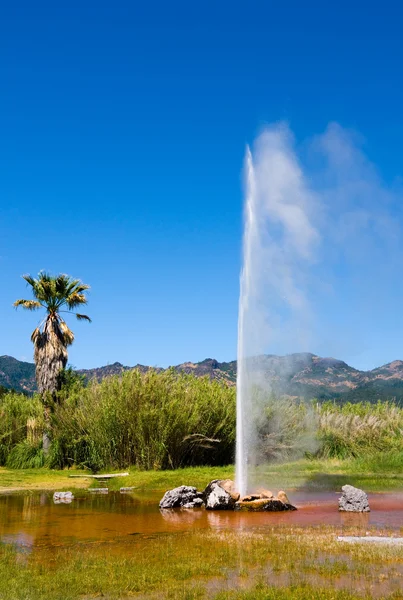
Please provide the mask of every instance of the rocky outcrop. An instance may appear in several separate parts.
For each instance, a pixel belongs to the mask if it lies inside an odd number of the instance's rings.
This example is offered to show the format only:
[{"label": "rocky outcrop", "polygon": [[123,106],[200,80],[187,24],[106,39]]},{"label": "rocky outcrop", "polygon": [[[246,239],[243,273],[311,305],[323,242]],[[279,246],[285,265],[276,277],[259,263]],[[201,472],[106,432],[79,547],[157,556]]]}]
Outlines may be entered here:
[{"label": "rocky outcrop", "polygon": [[370,510],[367,494],[362,490],[353,486],[349,485],[344,485],[342,488],[342,494],[339,500],[339,511],[352,512],[369,512]]},{"label": "rocky outcrop", "polygon": [[283,490],[279,492],[277,498],[274,498],[273,494],[269,491],[262,491],[261,493],[253,494],[244,497],[235,504],[235,510],[246,511],[251,511],[253,512],[258,511],[273,512],[294,511],[298,509],[290,503],[286,494]]},{"label": "rocky outcrop", "polygon": [[235,504],[235,510],[253,512],[257,511],[270,512],[294,511],[298,508],[288,503],[284,503],[280,500],[276,499],[261,499],[263,498],[250,501],[240,501]]},{"label": "rocky outcrop", "polygon": [[193,508],[200,507],[204,504],[207,510],[232,510],[278,512],[297,510],[295,506],[291,505],[284,491],[280,491],[275,499],[271,491],[265,490],[260,490],[256,493],[240,498],[240,494],[235,488],[234,482],[230,479],[222,480],[217,479],[210,482],[202,493],[192,486],[181,486],[166,492],[159,504],[160,508],[165,510],[177,508]]},{"label": "rocky outcrop", "polygon": [[195,508],[203,505],[203,494],[197,491],[196,487],[183,485],[168,491],[164,495],[159,504],[160,509],[168,509],[181,507],[186,508]]},{"label": "rocky outcrop", "polygon": [[230,480],[212,480],[204,490],[204,498],[207,511],[208,510],[234,510],[235,504],[239,497],[239,495],[234,488],[234,483]]}]

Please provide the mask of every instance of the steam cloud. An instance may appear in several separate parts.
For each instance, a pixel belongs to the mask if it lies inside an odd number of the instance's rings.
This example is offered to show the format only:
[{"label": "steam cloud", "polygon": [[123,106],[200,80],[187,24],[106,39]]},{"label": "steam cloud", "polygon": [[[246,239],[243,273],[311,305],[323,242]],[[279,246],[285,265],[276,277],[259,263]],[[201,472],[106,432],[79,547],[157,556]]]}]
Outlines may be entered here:
[{"label": "steam cloud", "polygon": [[[367,316],[386,305],[379,290],[389,285],[401,264],[400,222],[396,215],[403,197],[399,190],[382,183],[375,168],[360,150],[358,137],[335,123],[330,124],[324,133],[309,140],[298,149],[293,135],[287,124],[281,123],[266,128],[255,141],[252,151],[247,149],[245,219],[238,336],[237,482],[242,494],[250,487],[250,471],[260,462],[256,421],[252,416],[259,413],[262,396],[256,389],[271,391],[272,382],[259,358],[263,354],[286,354],[310,351],[338,355],[349,347],[350,353],[357,347],[357,336],[363,344]],[[300,443],[300,453],[312,447],[313,432]],[[281,415],[279,411],[272,419],[281,428]],[[292,371],[291,357],[283,369]]]}]

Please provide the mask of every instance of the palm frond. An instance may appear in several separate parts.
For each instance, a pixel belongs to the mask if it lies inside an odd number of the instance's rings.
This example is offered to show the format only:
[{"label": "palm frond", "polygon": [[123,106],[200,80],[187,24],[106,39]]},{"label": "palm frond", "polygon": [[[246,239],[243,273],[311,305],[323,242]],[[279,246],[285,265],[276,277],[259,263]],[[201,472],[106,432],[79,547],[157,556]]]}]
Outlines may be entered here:
[{"label": "palm frond", "polygon": [[38,301],[33,300],[19,299],[20,300],[16,300],[13,304],[14,307],[17,308],[21,306],[25,309],[33,311],[38,309],[42,306],[40,302]]},{"label": "palm frond", "polygon": [[69,295],[66,299],[66,303],[69,308],[72,309],[80,305],[87,304],[88,301],[84,294],[80,293],[73,292],[73,293]]},{"label": "palm frond", "polygon": [[26,274],[21,277],[26,281],[26,282],[34,288],[37,283],[37,281],[35,278],[28,274]]},{"label": "palm frond", "polygon": [[81,314],[77,313],[76,314],[76,318],[79,320],[87,320],[88,322],[92,322],[91,318],[86,315]]},{"label": "palm frond", "polygon": [[40,335],[40,328],[38,327],[32,332],[31,337],[31,341],[35,344],[37,340]]},{"label": "palm frond", "polygon": [[72,332],[64,321],[59,322],[59,327],[62,334],[63,340],[66,346],[67,346],[72,344],[74,340],[74,336],[73,332]]}]

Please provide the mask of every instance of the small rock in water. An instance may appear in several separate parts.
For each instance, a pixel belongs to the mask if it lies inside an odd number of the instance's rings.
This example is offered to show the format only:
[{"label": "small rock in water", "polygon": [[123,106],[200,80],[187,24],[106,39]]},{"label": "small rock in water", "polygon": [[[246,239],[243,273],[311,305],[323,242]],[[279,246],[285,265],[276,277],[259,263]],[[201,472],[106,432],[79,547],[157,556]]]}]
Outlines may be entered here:
[{"label": "small rock in water", "polygon": [[339,500],[339,511],[354,512],[368,512],[370,511],[367,494],[362,490],[353,486],[349,485],[344,485],[342,488],[342,494]]},{"label": "small rock in water", "polygon": [[107,494],[108,494],[109,489],[107,488],[89,488],[88,491],[92,493]]},{"label": "small rock in water", "polygon": [[167,509],[180,507],[191,508],[201,507],[203,503],[203,494],[197,491],[196,487],[183,485],[168,491],[164,495],[159,504],[160,509]]},{"label": "small rock in water", "polygon": [[279,491],[277,497],[277,499],[284,503],[285,504],[290,504],[290,503],[286,494],[284,491]]},{"label": "small rock in water", "polygon": [[204,491],[204,496],[207,510],[234,510],[236,499],[234,498],[239,498],[239,494],[235,491],[233,482],[230,480],[213,480],[208,485]]},{"label": "small rock in water", "polygon": [[55,492],[53,496],[53,500],[55,504],[64,503],[71,503],[71,502],[74,498],[74,496],[71,491],[66,491],[68,492]]},{"label": "small rock in water", "polygon": [[135,489],[134,485],[133,487],[121,487],[120,489],[120,493],[125,493],[133,491]]}]

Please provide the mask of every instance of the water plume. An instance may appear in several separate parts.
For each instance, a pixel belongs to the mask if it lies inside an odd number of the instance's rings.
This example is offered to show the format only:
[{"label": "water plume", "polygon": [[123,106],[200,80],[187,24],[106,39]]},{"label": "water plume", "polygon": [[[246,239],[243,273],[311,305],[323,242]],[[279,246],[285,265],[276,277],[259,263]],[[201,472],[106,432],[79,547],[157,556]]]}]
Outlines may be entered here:
[{"label": "water plume", "polygon": [[[364,313],[362,298],[364,293],[369,304],[380,306],[383,300],[371,284],[375,276],[384,286],[391,283],[393,274],[401,263],[395,257],[401,255],[400,229],[393,212],[401,200],[401,194],[381,183],[375,169],[360,150],[353,135],[336,124],[330,124],[325,133],[312,139],[302,147],[309,168],[303,163],[292,133],[286,124],[280,123],[266,128],[246,152],[243,263],[241,272],[238,329],[236,484],[241,494],[252,491],[257,482],[256,469],[263,460],[261,431],[266,427],[265,435],[269,443],[282,427],[283,414],[289,413],[287,400],[281,399],[280,381],[291,377],[313,358],[308,354],[291,354],[314,348],[337,354],[357,346],[357,338],[361,344],[366,336],[365,328],[351,321],[345,310],[346,298],[355,314]],[[301,455],[315,447],[315,423],[306,409],[294,418],[304,422],[298,439],[282,444],[290,450]],[[271,414],[271,430],[267,430],[267,411]],[[269,354],[286,354],[281,361]],[[336,317],[345,314],[345,322]],[[329,313],[337,316],[329,320]]]},{"label": "water plume", "polygon": [[[282,321],[293,321],[293,316],[298,315],[305,318],[307,311],[307,300],[304,293],[303,278],[304,266],[312,261],[313,249],[320,239],[311,215],[315,202],[314,194],[307,187],[301,170],[291,149],[292,137],[288,128],[283,124],[265,130],[256,141],[253,155],[248,147],[246,154],[246,196],[244,222],[243,261],[240,283],[238,338],[237,415],[236,473],[238,490],[243,494],[249,491],[251,468],[258,463],[257,448],[258,443],[255,425],[253,399],[255,386],[262,386],[270,392],[270,381],[265,380],[263,369],[258,366],[275,330],[280,330]],[[293,324],[300,330],[297,321]],[[294,274],[298,265],[298,275]]]}]

